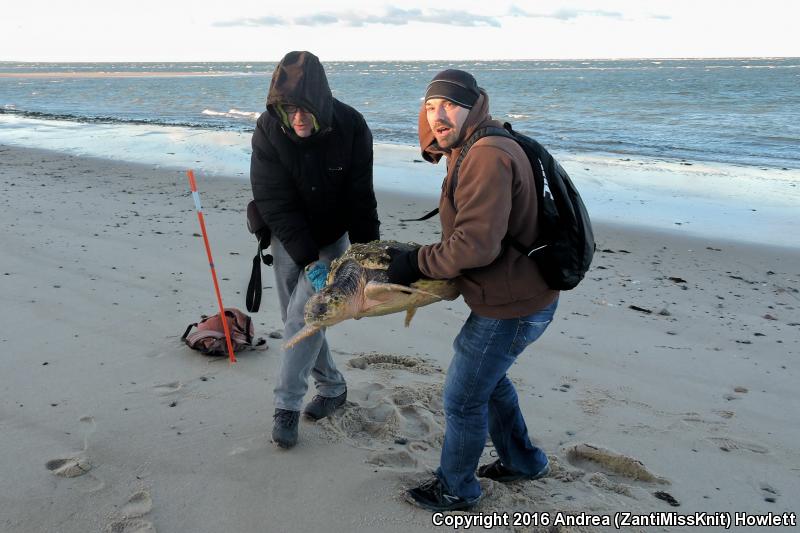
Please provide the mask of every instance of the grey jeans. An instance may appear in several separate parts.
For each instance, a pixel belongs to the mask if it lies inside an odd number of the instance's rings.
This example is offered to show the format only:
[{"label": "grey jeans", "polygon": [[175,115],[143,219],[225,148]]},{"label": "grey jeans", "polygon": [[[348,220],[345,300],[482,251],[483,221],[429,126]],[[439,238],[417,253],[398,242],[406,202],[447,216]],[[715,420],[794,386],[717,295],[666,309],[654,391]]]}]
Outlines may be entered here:
[{"label": "grey jeans", "polygon": [[[307,391],[309,374],[313,375],[318,393],[325,397],[335,397],[346,391],[346,384],[343,376],[337,369],[330,353],[324,329],[282,352],[281,368],[274,390],[274,407],[287,410],[300,411],[303,399]],[[278,239],[273,235],[271,242],[271,252],[274,258],[274,271],[284,329],[284,342],[304,327],[304,306],[314,292],[302,266],[295,263]],[[339,240],[319,250],[320,261],[330,262],[341,255],[349,245],[347,235],[343,235]]]}]

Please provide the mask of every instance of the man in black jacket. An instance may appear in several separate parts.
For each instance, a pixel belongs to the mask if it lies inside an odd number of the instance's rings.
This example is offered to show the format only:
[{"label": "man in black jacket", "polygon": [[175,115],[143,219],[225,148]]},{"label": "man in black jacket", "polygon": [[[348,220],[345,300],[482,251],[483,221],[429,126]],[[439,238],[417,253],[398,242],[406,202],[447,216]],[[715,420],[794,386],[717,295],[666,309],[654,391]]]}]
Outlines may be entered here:
[{"label": "man in black jacket", "polygon": [[[304,326],[303,309],[309,297],[324,286],[330,262],[344,252],[349,243],[368,242],[379,238],[379,226],[372,177],[372,135],[361,113],[332,97],[323,67],[316,56],[308,52],[290,52],[281,61],[273,73],[267,101],[267,111],[260,116],[252,139],[251,182],[255,201],[272,234],[271,245],[285,338],[290,338]],[[346,385],[332,358],[322,331],[283,352],[280,374],[274,390],[275,411],[272,438],[279,447],[290,448],[297,442],[299,416],[310,373],[314,377],[318,393],[304,409],[305,414],[314,419],[324,418],[346,402]]]}]

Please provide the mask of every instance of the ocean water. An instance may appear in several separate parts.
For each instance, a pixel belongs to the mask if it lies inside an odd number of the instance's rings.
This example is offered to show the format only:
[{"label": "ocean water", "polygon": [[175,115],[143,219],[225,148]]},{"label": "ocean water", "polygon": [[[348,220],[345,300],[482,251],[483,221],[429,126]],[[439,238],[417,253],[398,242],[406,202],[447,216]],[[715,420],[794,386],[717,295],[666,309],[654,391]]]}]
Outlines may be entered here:
[{"label": "ocean water", "polygon": [[[472,73],[489,94],[491,113],[561,153],[657,158],[791,169],[800,167],[800,58],[772,59],[629,60],[451,62],[326,62],[325,67],[334,96],[362,111],[378,143],[417,145],[416,116],[428,80],[443,68],[461,68]],[[5,130],[31,128],[65,121],[103,125],[104,132],[115,126],[143,125],[156,133],[161,128],[179,128],[186,131],[228,131],[248,136],[263,109],[274,63],[182,63],[50,64],[0,63],[0,124]]]},{"label": "ocean water", "polygon": [[[450,66],[469,70],[489,93],[492,116],[512,122],[516,129],[537,138],[554,153],[575,181],[593,219],[701,236],[800,248],[795,229],[800,202],[800,59],[728,60],[548,61],[522,62],[327,62],[325,66],[335,96],[362,111],[375,137],[375,188],[411,194],[419,198],[419,215],[434,207],[445,168],[420,161],[415,120],[427,82],[435,73]],[[251,153],[250,140],[256,119],[263,110],[273,64],[200,63],[162,64],[0,64],[0,143],[48,149],[76,154],[159,166],[170,172],[193,167],[200,185],[207,174],[247,180]]]}]

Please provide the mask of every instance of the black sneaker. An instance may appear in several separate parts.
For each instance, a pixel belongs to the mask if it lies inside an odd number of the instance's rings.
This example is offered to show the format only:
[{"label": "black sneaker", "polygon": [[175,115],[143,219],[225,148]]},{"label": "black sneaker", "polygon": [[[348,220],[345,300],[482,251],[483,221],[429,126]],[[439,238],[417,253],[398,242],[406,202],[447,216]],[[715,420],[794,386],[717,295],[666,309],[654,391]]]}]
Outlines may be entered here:
[{"label": "black sneaker", "polygon": [[309,404],[305,406],[304,413],[305,415],[314,420],[319,420],[328,416],[334,412],[338,408],[345,404],[347,396],[347,391],[335,397],[325,397],[320,395],[316,395]]},{"label": "black sneaker", "polygon": [[273,417],[274,421],[272,435],[273,442],[279,447],[288,449],[296,445],[298,438],[298,434],[299,412],[281,409],[275,409]]},{"label": "black sneaker", "polygon": [[532,475],[524,474],[513,471],[504,466],[499,459],[492,463],[480,466],[477,471],[477,476],[494,480],[500,482],[509,482],[521,480],[536,480],[547,476],[550,472],[549,462],[538,472]]},{"label": "black sneaker", "polygon": [[478,503],[480,497],[469,500],[449,494],[445,490],[444,486],[438,477],[434,476],[431,480],[424,482],[416,488],[411,489],[406,492],[406,499],[414,505],[430,511],[441,511],[466,510],[471,508]]}]

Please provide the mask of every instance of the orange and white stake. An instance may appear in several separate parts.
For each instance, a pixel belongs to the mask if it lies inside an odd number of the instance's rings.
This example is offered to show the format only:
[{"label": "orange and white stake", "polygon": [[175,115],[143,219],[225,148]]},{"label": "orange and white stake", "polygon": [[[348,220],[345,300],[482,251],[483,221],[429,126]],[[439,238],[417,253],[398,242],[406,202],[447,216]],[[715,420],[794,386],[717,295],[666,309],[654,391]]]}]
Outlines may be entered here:
[{"label": "orange and white stake", "polygon": [[225,312],[222,301],[211,251],[208,239],[200,200],[193,171],[188,169],[187,173],[193,198],[196,208],[211,272],[214,286],[219,307],[229,355],[230,362],[235,364],[236,360],[232,344],[231,337]]}]

